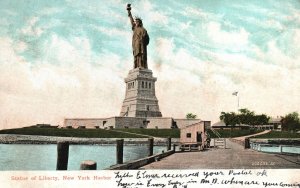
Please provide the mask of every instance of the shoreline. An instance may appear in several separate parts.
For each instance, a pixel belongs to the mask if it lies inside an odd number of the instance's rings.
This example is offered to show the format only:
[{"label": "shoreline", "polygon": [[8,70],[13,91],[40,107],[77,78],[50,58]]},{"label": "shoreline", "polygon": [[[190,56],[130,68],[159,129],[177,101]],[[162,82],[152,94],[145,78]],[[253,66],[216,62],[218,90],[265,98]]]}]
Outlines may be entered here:
[{"label": "shoreline", "polygon": [[[0,144],[56,144],[60,142],[66,141],[73,145],[114,145],[116,144],[116,140],[120,139],[124,139],[124,145],[147,145],[148,143],[148,138],[92,138],[70,137],[66,137],[50,136],[30,135],[8,134],[0,134]],[[160,146],[162,145],[166,145],[167,141],[167,138],[159,138],[155,137],[154,140],[154,145]],[[176,143],[175,144],[179,142],[179,138],[172,138],[172,143]]]}]

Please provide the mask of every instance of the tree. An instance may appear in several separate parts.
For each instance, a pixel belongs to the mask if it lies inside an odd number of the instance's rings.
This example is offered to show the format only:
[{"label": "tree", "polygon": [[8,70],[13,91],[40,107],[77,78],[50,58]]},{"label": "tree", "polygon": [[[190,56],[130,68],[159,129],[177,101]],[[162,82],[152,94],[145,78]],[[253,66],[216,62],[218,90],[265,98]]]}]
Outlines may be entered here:
[{"label": "tree", "polygon": [[246,108],[242,109],[239,109],[239,113],[237,114],[233,112],[227,113],[229,112],[221,112],[220,118],[226,125],[227,126],[229,125],[234,126],[237,124],[256,125],[263,125],[268,124],[270,117],[264,114],[259,115],[255,115],[254,111],[251,111]]},{"label": "tree", "polygon": [[299,114],[297,112],[293,112],[288,114],[284,117],[282,117],[281,122],[282,126],[282,130],[289,131],[293,130],[292,131],[300,129],[300,123]]},{"label": "tree", "polygon": [[239,109],[240,114],[238,114],[239,124],[243,124],[252,125],[254,124],[254,120],[255,114],[254,112],[249,110],[246,108],[242,109]]},{"label": "tree", "polygon": [[198,116],[192,113],[187,113],[186,116],[187,119],[196,119],[197,117]]},{"label": "tree", "polygon": [[219,118],[224,122],[226,126],[230,125],[232,126],[234,126],[239,123],[237,115],[233,112],[228,113],[226,112],[221,112],[221,114]]},{"label": "tree", "polygon": [[262,115],[256,115],[255,118],[256,122],[255,120],[255,125],[260,125],[258,124],[262,125],[265,125],[269,123],[270,117],[264,114],[260,114]]}]

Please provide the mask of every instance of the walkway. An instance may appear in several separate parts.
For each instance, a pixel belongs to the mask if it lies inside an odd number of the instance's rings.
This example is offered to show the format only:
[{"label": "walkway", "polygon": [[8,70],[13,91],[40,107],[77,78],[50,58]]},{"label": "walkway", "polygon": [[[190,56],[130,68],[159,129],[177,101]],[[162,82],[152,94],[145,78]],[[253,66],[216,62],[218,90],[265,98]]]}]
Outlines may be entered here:
[{"label": "walkway", "polygon": [[240,141],[244,141],[246,139],[244,138],[254,137],[252,136],[262,135],[270,132],[272,130],[267,130],[251,135],[244,136],[232,138],[232,139]]},{"label": "walkway", "polygon": [[297,156],[291,156],[288,158],[278,155],[259,152],[249,149],[245,149],[240,145],[236,143],[232,142],[227,139],[226,142],[226,149],[221,149],[211,148],[207,150],[200,152],[182,152],[176,153],[172,155],[157,162],[152,163],[141,168],[144,169],[232,169],[257,168],[261,169],[290,168],[300,168],[300,163],[297,164],[295,161],[298,161]]},{"label": "walkway", "polygon": [[144,137],[148,138],[146,137],[151,138],[153,138],[151,136],[143,134],[137,133],[128,132],[120,130],[112,130],[114,129],[110,130],[111,131],[121,133],[123,133],[135,135]]}]

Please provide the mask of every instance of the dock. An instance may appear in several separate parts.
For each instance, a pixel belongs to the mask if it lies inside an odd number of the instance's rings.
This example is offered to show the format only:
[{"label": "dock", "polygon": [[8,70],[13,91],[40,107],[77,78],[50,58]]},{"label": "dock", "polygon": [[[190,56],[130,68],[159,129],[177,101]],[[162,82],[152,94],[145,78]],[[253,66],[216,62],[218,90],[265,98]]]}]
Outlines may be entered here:
[{"label": "dock", "polygon": [[205,151],[187,152],[178,152],[159,161],[144,166],[140,169],[285,169],[300,168],[300,159],[299,155],[285,155],[266,153],[255,151],[251,149],[244,149],[244,146],[226,139],[226,149],[212,147],[204,150]]}]

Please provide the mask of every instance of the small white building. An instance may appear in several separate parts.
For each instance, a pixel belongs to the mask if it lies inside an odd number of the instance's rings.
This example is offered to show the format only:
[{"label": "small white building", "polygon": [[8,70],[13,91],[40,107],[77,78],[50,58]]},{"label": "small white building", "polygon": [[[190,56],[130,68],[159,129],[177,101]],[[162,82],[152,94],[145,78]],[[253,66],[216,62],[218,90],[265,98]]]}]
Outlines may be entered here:
[{"label": "small white building", "polygon": [[187,150],[185,149],[191,150],[195,149],[197,150],[201,150],[205,147],[206,139],[206,131],[205,127],[210,126],[210,121],[202,121],[191,125],[189,125],[183,128],[181,128],[180,133],[180,140],[181,150]]}]

